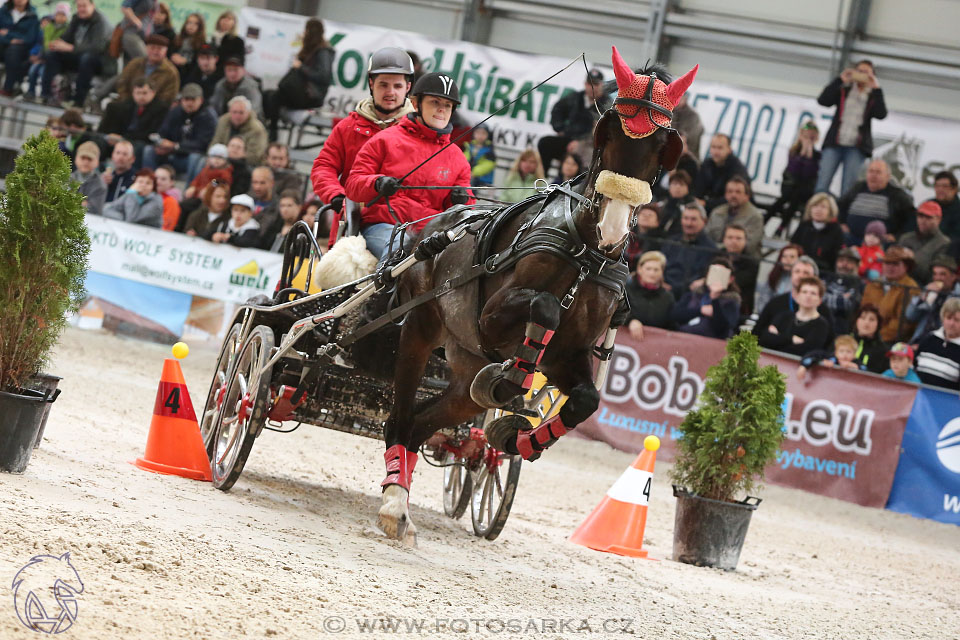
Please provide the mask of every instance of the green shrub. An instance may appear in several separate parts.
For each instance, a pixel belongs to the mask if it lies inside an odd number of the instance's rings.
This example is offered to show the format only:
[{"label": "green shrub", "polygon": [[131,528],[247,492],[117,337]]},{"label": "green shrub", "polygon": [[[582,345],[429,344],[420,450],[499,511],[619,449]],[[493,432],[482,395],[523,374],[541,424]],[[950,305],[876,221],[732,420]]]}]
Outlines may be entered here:
[{"label": "green shrub", "polygon": [[70,182],[70,160],[59,150],[58,143],[48,132],[43,131],[25,141],[22,154],[16,159],[15,169],[6,177],[6,193],[0,197],[0,391],[22,388],[30,377],[41,370],[65,325],[67,312],[76,310],[82,300],[90,242],[84,219],[83,199],[76,182]]},{"label": "green shrub", "polygon": [[733,501],[746,492],[750,491],[763,476],[764,468],[777,457],[783,437],[781,412],[786,390],[785,377],[775,366],[759,367],[758,362],[761,351],[755,336],[746,331],[728,340],[725,357],[708,371],[704,388],[697,407],[687,414],[681,426],[684,435],[678,442],[678,455],[671,474],[675,482],[702,497],[725,501]]}]

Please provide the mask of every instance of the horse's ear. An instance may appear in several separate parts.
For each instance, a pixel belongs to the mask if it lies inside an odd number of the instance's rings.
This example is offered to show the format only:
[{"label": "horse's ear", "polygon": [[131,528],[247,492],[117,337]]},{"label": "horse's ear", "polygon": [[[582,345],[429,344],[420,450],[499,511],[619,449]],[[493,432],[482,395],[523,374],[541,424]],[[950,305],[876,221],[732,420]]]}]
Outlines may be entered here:
[{"label": "horse's ear", "polygon": [[676,130],[671,129],[667,131],[667,139],[659,154],[659,162],[663,171],[671,171],[675,168],[680,157],[683,151],[683,142]]}]

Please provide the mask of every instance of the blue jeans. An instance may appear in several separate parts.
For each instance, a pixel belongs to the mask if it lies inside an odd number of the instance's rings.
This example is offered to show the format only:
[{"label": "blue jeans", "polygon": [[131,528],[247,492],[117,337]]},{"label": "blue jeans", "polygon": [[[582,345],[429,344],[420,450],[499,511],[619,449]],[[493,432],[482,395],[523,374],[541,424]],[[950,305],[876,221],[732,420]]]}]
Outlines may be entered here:
[{"label": "blue jeans", "polygon": [[820,164],[815,193],[828,192],[838,167],[842,164],[843,168],[840,196],[848,192],[857,182],[860,170],[866,158],[856,147],[831,146],[823,149]]},{"label": "blue jeans", "polygon": [[36,88],[42,76],[44,68],[44,62],[33,63],[30,69],[28,75],[29,86],[28,91],[28,95],[35,96],[36,94]]},{"label": "blue jeans", "polygon": [[[375,223],[361,229],[361,235],[366,240],[367,248],[378,260],[378,262],[383,262],[390,254],[390,239],[394,229],[394,225],[387,223]],[[393,248],[395,251],[398,247],[395,242]]]}]

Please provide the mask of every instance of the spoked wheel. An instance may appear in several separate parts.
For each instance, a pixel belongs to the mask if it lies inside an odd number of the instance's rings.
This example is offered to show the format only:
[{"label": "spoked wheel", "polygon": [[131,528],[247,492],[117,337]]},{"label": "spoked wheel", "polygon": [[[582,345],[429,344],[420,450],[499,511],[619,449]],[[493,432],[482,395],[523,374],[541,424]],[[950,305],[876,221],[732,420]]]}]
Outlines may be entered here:
[{"label": "spoked wheel", "polygon": [[212,446],[218,414],[221,408],[226,390],[229,372],[237,354],[240,344],[241,323],[237,323],[232,326],[223,342],[220,354],[199,423],[202,438],[207,451],[208,458],[212,458]]},{"label": "spoked wheel", "polygon": [[475,535],[491,540],[496,539],[505,525],[516,492],[522,460],[521,456],[500,452],[486,445],[479,469],[474,472],[471,506],[472,520]]},{"label": "spoked wheel", "polygon": [[271,370],[261,372],[270,358],[274,343],[273,331],[268,327],[262,325],[255,328],[241,346],[234,362],[227,375],[228,381],[212,444],[211,466],[214,486],[224,491],[229,490],[240,476],[255,439],[266,418]]},{"label": "spoked wheel", "polygon": [[472,475],[464,462],[459,459],[453,451],[446,451],[442,457],[443,471],[443,502],[445,515],[458,520],[464,513],[471,500],[472,488]]}]

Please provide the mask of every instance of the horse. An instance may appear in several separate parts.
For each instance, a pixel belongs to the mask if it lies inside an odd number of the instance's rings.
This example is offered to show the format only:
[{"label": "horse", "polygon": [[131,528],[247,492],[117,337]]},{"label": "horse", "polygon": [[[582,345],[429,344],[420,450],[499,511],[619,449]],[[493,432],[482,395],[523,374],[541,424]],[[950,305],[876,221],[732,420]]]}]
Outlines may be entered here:
[{"label": "horse", "polygon": [[[560,437],[597,411],[600,396],[593,380],[593,357],[598,340],[607,332],[618,309],[623,310],[625,281],[628,273],[621,256],[638,206],[651,200],[650,188],[663,170],[673,170],[682,151],[682,140],[670,124],[673,109],[692,82],[698,67],[674,81],[660,65],[633,71],[612,47],[618,97],[611,108],[601,115],[595,127],[593,159],[585,176],[504,210],[482,231],[478,229],[402,273],[396,283],[398,300],[411,300],[461,276],[466,266],[485,262],[488,273],[410,310],[402,324],[393,374],[394,404],[384,427],[386,476],[377,523],[386,536],[416,546],[416,530],[408,511],[409,489],[420,446],[439,430],[460,424],[488,408],[502,407],[529,390],[534,372],[539,371],[568,398],[558,415],[533,429],[518,429],[514,421],[486,431],[488,441],[499,450],[534,460]],[[442,346],[450,372],[448,388],[438,397],[417,406],[415,395],[430,355]],[[466,221],[470,209],[444,213],[424,227],[422,239]]]}]

